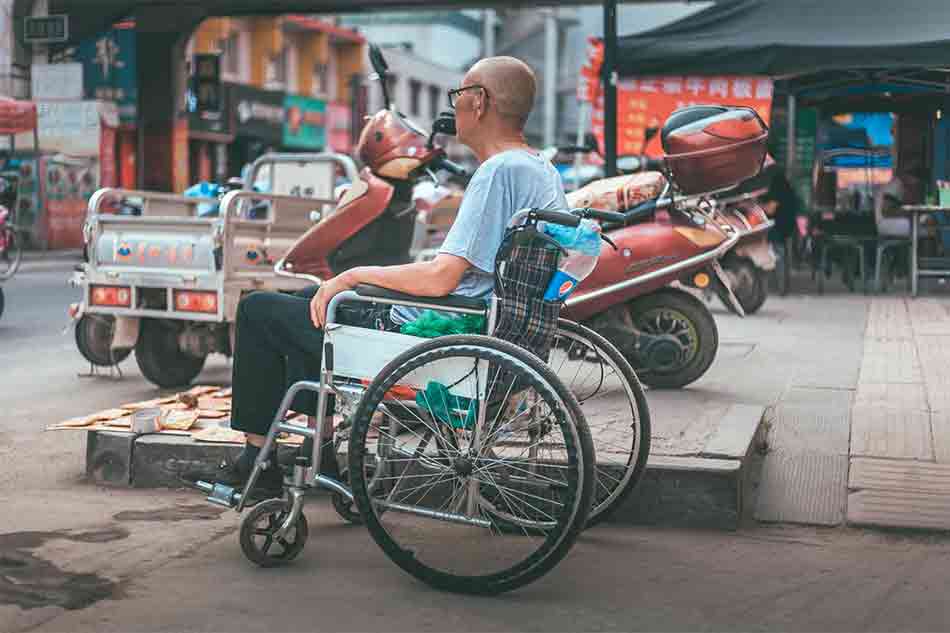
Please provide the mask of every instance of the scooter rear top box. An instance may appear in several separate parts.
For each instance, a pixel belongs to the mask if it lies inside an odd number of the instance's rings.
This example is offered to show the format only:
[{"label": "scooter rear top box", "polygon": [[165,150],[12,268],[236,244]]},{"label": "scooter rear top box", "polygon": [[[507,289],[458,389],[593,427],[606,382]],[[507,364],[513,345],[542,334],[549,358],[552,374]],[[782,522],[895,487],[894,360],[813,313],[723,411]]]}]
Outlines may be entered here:
[{"label": "scooter rear top box", "polygon": [[682,192],[691,195],[729,188],[757,175],[762,168],[767,146],[768,128],[752,108],[717,106],[691,106],[676,111],[668,118],[661,133],[662,146],[667,155],[665,161],[675,182]]}]

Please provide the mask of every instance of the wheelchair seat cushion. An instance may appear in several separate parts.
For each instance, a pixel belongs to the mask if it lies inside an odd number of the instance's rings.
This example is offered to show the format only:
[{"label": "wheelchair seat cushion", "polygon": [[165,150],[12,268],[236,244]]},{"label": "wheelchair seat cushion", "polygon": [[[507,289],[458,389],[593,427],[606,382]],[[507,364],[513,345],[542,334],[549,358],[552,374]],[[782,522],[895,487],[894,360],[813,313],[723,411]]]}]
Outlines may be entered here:
[{"label": "wheelchair seat cushion", "polygon": [[659,197],[667,183],[665,176],[658,172],[643,172],[634,174],[619,176],[596,181],[566,195],[571,208],[589,207],[604,210],[622,212],[633,208],[642,203]]},{"label": "wheelchair seat cushion", "polygon": [[428,306],[432,306],[478,310],[487,310],[487,304],[484,299],[455,295],[450,295],[442,297],[421,297],[399,292],[368,284],[359,284],[354,290],[360,296],[390,300],[424,304]]}]

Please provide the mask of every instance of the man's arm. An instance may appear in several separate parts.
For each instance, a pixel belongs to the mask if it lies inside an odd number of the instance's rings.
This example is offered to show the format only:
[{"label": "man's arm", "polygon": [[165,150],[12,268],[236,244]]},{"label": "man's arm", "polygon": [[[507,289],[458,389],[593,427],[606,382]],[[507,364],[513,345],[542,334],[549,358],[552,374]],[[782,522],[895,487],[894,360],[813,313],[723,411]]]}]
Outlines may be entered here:
[{"label": "man's arm", "polygon": [[322,328],[325,322],[327,305],[335,295],[363,283],[379,286],[391,290],[423,297],[440,297],[450,294],[458,285],[466,271],[471,265],[466,259],[453,255],[441,253],[433,261],[386,267],[358,267],[345,272],[329,280],[321,286],[311,301],[311,317],[315,327]]},{"label": "man's arm", "polygon": [[357,267],[341,274],[341,283],[350,289],[360,284],[368,284],[422,297],[441,297],[449,294],[457,288],[464,274],[471,264],[462,257],[441,253],[432,261],[385,267]]}]

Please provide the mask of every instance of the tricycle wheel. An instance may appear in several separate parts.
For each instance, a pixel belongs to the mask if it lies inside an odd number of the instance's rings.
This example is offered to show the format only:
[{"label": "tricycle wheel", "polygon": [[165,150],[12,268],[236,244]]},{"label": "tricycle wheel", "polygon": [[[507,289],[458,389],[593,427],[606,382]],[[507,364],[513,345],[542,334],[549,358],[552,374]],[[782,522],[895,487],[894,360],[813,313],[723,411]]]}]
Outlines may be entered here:
[{"label": "tricycle wheel", "polygon": [[80,318],[75,327],[74,336],[77,347],[83,357],[94,365],[106,367],[116,365],[126,359],[131,352],[130,348],[111,350],[111,344],[115,329],[115,322],[114,317],[108,315],[86,314]]},{"label": "tricycle wheel", "polygon": [[161,388],[169,388],[187,385],[193,381],[201,371],[206,358],[193,356],[181,350],[178,343],[179,328],[174,324],[168,324],[152,319],[143,319],[140,336],[135,348],[137,364],[145,378]]},{"label": "tricycle wheel", "polygon": [[274,536],[290,513],[289,503],[282,499],[270,499],[259,504],[251,510],[242,522],[240,533],[240,544],[243,552],[250,561],[261,567],[273,567],[287,564],[299,555],[305,545],[308,535],[308,525],[306,517],[302,512],[289,532],[283,537]]}]

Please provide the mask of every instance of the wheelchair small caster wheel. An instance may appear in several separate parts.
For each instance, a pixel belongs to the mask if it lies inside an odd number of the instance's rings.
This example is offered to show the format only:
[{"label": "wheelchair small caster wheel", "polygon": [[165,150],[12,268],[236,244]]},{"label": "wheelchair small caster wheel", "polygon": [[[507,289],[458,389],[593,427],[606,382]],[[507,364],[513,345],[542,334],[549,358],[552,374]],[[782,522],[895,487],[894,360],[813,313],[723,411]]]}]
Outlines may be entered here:
[{"label": "wheelchair small caster wheel", "polygon": [[298,556],[304,547],[308,536],[308,522],[303,512],[288,533],[281,537],[274,536],[287,517],[290,510],[289,503],[282,499],[272,499],[263,502],[254,507],[242,522],[240,533],[240,545],[246,557],[260,567],[274,567],[288,563]]}]

